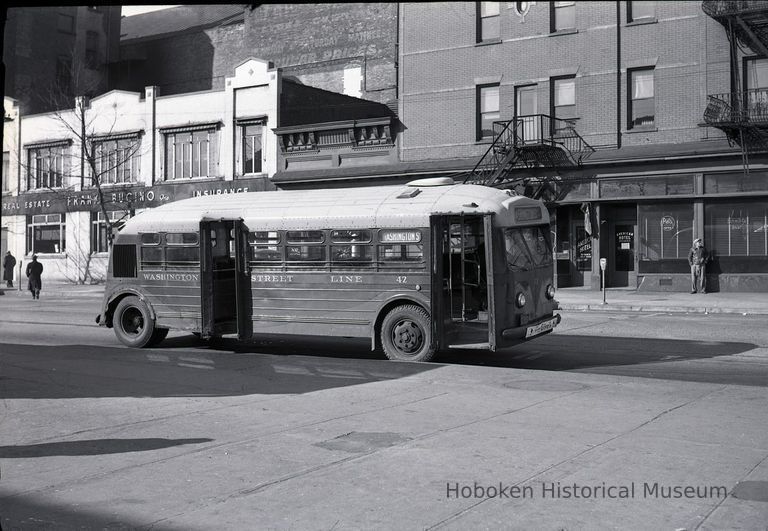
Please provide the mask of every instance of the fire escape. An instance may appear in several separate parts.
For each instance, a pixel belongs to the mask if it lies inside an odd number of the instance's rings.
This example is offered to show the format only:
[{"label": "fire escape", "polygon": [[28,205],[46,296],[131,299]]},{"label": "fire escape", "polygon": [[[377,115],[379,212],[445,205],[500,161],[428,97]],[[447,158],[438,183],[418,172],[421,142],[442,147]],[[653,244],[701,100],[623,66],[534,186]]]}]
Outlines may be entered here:
[{"label": "fire escape", "polygon": [[745,173],[749,173],[749,153],[768,150],[768,88],[737,90],[742,87],[739,72],[739,41],[764,57],[768,57],[768,0],[705,0],[702,4],[703,12],[724,26],[730,43],[732,78],[733,87],[737,88],[736,92],[709,95],[704,117],[705,124],[720,129],[725,133],[730,144],[740,146]]},{"label": "fire escape", "polygon": [[[494,139],[492,144],[464,180],[464,184],[475,184],[512,189],[530,197],[541,198],[544,193],[551,190],[553,181],[559,180],[561,169],[580,167],[583,161],[595,151],[576,131],[571,122],[546,115],[519,116],[509,121],[498,121],[493,123]],[[521,172],[516,170],[542,168],[556,175],[541,177],[532,176],[532,172]]]}]

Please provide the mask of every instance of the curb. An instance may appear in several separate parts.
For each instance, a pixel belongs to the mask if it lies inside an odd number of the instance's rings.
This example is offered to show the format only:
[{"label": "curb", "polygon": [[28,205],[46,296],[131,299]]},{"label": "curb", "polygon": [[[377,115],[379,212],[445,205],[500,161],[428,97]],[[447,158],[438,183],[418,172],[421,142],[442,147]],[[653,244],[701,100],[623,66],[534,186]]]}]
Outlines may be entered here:
[{"label": "curb", "polygon": [[656,306],[613,304],[609,303],[605,304],[566,304],[559,304],[558,309],[564,311],[585,311],[614,312],[633,312],[678,313],[715,314],[717,313],[730,314],[755,315],[768,315],[768,309],[758,308],[743,308],[697,307],[667,306]]}]

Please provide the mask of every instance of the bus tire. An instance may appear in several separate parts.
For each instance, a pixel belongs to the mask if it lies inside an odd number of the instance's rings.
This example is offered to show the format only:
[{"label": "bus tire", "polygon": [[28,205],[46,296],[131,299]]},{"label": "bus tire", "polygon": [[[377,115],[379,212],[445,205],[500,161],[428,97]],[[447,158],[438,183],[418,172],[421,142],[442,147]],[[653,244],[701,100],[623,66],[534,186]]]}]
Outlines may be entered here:
[{"label": "bus tire", "polygon": [[381,328],[381,344],[385,354],[390,360],[425,362],[431,360],[435,354],[436,349],[433,343],[431,329],[431,320],[429,314],[419,306],[410,304],[395,307],[384,318]]},{"label": "bus tire", "polygon": [[142,348],[150,345],[155,329],[154,321],[146,303],[136,296],[128,296],[120,301],[114,313],[113,322],[115,333],[120,342],[127,346],[137,348]]}]

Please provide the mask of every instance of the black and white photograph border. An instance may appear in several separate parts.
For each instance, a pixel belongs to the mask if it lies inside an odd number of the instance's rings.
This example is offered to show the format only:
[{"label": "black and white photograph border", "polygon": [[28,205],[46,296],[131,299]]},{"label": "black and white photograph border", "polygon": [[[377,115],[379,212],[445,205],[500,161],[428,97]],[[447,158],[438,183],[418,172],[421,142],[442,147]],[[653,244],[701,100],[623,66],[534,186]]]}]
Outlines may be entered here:
[{"label": "black and white photograph border", "polygon": [[0,288],[0,529],[581,529],[768,530],[768,1],[623,1],[11,6],[5,9],[3,59],[5,69]]}]

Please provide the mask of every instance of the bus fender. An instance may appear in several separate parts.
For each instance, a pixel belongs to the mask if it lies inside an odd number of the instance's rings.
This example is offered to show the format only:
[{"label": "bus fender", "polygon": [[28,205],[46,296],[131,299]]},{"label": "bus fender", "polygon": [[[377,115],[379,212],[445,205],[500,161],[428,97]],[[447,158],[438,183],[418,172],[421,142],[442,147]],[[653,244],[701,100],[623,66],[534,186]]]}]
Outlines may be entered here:
[{"label": "bus fender", "polygon": [[387,313],[393,308],[400,305],[412,303],[421,306],[427,313],[431,315],[429,303],[426,297],[420,297],[408,294],[401,293],[389,297],[382,302],[377,311],[376,318],[371,324],[370,336],[371,338],[371,351],[376,350],[379,344],[379,337],[380,326]]},{"label": "bus fender", "polygon": [[124,298],[128,296],[136,296],[147,305],[151,316],[153,320],[157,319],[153,306],[147,298],[137,288],[129,287],[121,287],[119,290],[114,292],[109,295],[105,313],[105,324],[111,328],[112,324],[112,316],[119,302]]}]

